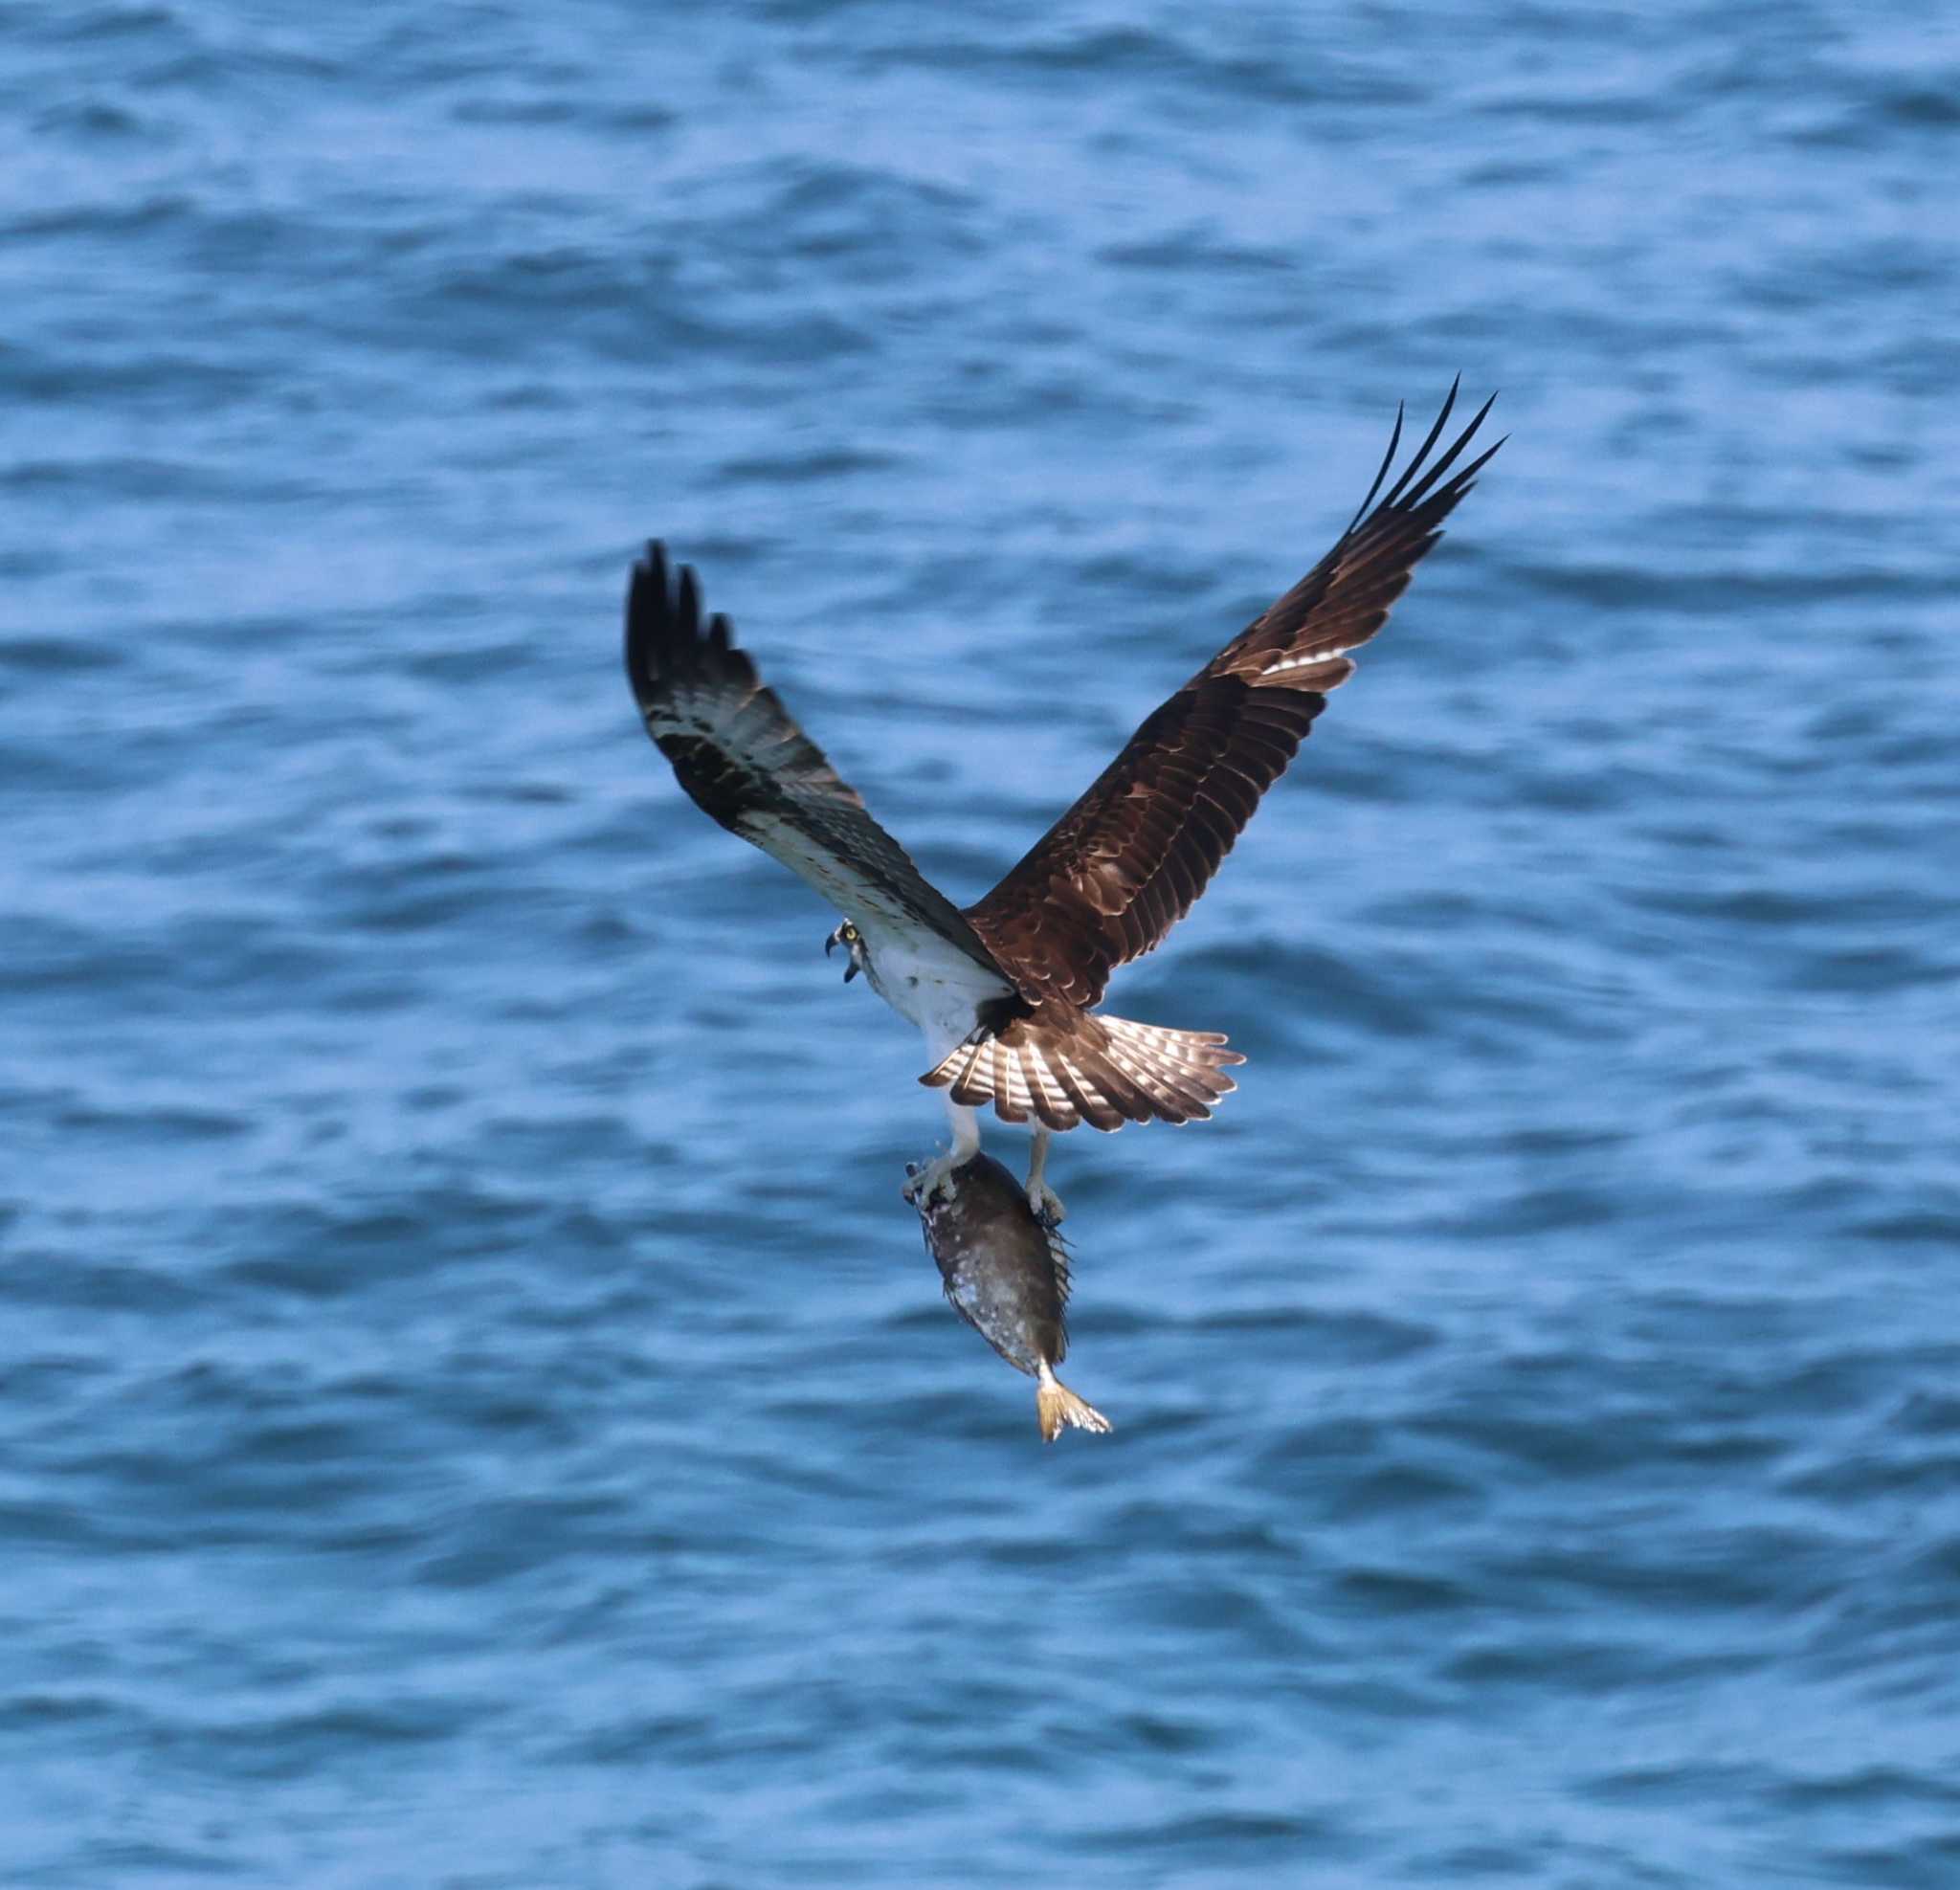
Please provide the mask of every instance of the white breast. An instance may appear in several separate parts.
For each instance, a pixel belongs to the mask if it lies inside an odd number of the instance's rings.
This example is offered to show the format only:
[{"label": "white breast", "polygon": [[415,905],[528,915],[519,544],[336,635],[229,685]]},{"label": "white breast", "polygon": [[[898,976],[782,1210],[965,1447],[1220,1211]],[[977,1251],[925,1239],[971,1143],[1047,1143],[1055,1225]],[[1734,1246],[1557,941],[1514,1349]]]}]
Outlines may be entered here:
[{"label": "white breast", "polygon": [[980,1005],[1008,994],[1011,987],[931,932],[861,923],[869,952],[868,977],[879,995],[924,1033],[930,1057],[936,1064],[972,1031]]}]

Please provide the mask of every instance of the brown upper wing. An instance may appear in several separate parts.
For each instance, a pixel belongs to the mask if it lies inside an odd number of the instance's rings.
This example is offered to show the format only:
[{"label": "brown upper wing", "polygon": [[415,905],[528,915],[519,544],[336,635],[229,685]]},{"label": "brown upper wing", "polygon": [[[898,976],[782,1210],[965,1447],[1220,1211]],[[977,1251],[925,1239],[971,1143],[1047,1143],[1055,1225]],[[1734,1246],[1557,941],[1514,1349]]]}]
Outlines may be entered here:
[{"label": "brown upper wing", "polygon": [[1455,387],[1423,445],[1378,505],[1374,501],[1400,445],[1401,411],[1377,478],[1348,528],[1319,564],[1146,720],[1109,767],[993,890],[965,915],[1030,1003],[1053,996],[1085,1008],[1101,999],[1112,968],[1153,948],[1193,903],[1336,687],[1354,671],[1349,654],[1376,634],[1451,512],[1502,440],[1446,478],[1490,410],[1488,401],[1438,459],[1429,459],[1454,409]]}]

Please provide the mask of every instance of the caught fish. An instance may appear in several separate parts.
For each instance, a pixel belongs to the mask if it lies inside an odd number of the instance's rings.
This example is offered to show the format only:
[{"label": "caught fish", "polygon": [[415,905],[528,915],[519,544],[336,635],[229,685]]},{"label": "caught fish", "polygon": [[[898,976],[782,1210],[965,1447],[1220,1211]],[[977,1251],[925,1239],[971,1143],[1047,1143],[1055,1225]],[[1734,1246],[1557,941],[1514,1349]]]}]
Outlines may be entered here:
[{"label": "caught fish", "polygon": [[981,1152],[954,1169],[940,1191],[919,1203],[925,1243],[941,1273],[949,1302],[1009,1364],[1036,1379],[1037,1416],[1043,1438],[1052,1442],[1065,1424],[1102,1434],[1112,1431],[1109,1421],[1056,1377],[1053,1368],[1066,1354],[1064,1312],[1069,1290],[1069,1269],[1064,1242],[1030,1208],[1025,1190],[1000,1163]]}]

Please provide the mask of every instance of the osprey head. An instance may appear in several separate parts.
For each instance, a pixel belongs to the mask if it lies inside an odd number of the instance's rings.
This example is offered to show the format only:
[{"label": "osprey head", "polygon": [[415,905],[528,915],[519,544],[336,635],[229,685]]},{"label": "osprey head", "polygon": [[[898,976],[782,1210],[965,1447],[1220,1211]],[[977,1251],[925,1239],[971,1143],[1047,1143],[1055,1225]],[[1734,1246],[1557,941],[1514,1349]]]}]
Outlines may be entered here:
[{"label": "osprey head", "polygon": [[844,973],[844,983],[850,983],[866,966],[866,947],[861,934],[854,923],[846,921],[826,939],[826,956],[841,944],[847,948],[850,962]]}]

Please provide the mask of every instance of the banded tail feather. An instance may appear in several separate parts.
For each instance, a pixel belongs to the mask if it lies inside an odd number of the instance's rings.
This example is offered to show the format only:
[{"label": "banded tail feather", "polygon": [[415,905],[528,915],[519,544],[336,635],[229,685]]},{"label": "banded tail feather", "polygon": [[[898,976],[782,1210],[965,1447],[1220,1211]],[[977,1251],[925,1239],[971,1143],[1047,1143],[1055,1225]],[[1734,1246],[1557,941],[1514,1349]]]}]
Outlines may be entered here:
[{"label": "banded tail feather", "polygon": [[1126,1122],[1161,1121],[1177,1124],[1210,1118],[1216,1103],[1236,1087],[1224,1069],[1245,1061],[1221,1034],[1173,1030],[1115,1017],[1076,1013],[1054,1025],[1036,1016],[1016,1019],[992,1034],[974,1033],[920,1079],[924,1085],[947,1089],[950,1101],[963,1106],[991,1105],[1003,1120],[1020,1124],[1033,1118],[1051,1130],[1065,1131],[1085,1123],[1101,1131],[1115,1131]]},{"label": "banded tail feather", "polygon": [[1174,1123],[1209,1119],[1216,1102],[1236,1088],[1235,1080],[1223,1073],[1223,1067],[1244,1063],[1244,1055],[1228,1048],[1224,1034],[1175,1031],[1112,1017],[1099,1017],[1109,1035],[1111,1059],[1132,1079],[1151,1085],[1161,1096],[1166,1090],[1185,1101],[1185,1114],[1173,1115],[1160,1099],[1157,1118]]}]

